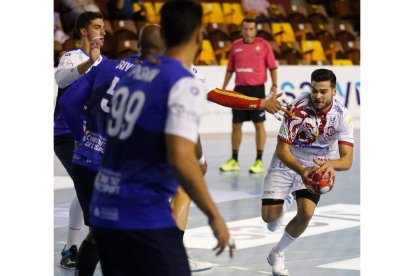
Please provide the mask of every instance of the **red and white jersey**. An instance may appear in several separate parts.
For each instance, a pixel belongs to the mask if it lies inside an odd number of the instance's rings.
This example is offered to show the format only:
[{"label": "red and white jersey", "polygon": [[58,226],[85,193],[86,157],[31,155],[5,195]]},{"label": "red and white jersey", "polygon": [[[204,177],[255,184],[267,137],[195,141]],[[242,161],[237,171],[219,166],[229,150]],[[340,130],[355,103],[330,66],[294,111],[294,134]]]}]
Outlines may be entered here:
[{"label": "red and white jersey", "polygon": [[[65,53],[61,58],[58,66],[55,72],[55,76],[56,82],[59,88],[65,88],[71,84],[81,76],[78,72],[76,67],[89,59],[89,55],[81,49],[75,49]],[[100,56],[93,65],[94,66],[98,65],[102,60],[103,56]],[[85,72],[87,72],[93,67],[91,67]]]},{"label": "red and white jersey", "polygon": [[285,117],[278,134],[278,140],[285,142],[291,145],[291,152],[297,159],[301,163],[306,166],[314,166],[314,158],[321,160],[327,160],[335,158],[338,154],[338,143],[353,146],[354,143],[352,118],[348,109],[334,98],[328,111],[324,113],[318,113],[313,107],[309,95],[305,95],[295,100],[292,104],[292,110],[287,118]]}]

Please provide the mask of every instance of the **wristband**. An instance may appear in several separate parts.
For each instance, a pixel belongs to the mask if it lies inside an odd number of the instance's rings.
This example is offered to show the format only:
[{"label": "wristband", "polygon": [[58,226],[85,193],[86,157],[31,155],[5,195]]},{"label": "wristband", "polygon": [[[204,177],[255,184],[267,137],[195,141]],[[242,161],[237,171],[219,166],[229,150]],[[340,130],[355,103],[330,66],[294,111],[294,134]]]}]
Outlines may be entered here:
[{"label": "wristband", "polygon": [[275,86],[277,88],[278,87],[276,83],[272,83],[272,86]]},{"label": "wristband", "polygon": [[202,166],[206,163],[206,161],[204,155],[202,155],[202,156],[198,161],[199,165]]}]

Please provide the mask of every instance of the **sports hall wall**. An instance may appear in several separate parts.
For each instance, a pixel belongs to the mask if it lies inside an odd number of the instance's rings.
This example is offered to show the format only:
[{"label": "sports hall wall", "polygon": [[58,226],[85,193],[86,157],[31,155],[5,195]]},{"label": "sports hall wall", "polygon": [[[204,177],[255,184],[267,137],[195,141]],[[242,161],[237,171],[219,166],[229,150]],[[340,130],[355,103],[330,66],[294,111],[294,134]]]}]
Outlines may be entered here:
[{"label": "sports hall wall", "polygon": [[[352,115],[355,129],[359,129],[360,113],[360,66],[322,66],[331,70],[337,75],[337,93],[336,98],[350,110]],[[282,99],[288,103],[302,94],[310,92],[310,76],[313,70],[322,67],[316,66],[290,66],[284,65],[277,68],[278,82],[278,91],[283,93]],[[209,133],[231,133],[231,119],[232,121],[231,109],[223,107],[211,102],[208,102],[201,122],[200,133],[204,134]],[[226,66],[213,66],[197,66],[198,71],[207,78],[207,80],[220,89],[223,83],[226,70]],[[267,132],[274,132],[279,130],[280,122],[273,116],[266,112],[265,128]],[[243,132],[254,132],[254,125],[250,122],[243,123]],[[234,73],[226,89],[229,90],[234,90]],[[266,86],[266,93],[269,93],[271,84],[270,74],[268,72],[268,80]]]},{"label": "sports hall wall", "polygon": [[[360,119],[360,66],[323,66],[323,67],[334,71],[337,77],[337,99],[345,105],[351,111],[355,129],[359,129]],[[321,67],[317,66],[292,66],[284,65],[279,67],[277,71],[278,77],[278,91],[284,94],[281,99],[289,103],[295,98],[304,93],[310,92],[310,76],[312,71]],[[223,133],[231,133],[231,123],[232,117],[230,109],[208,101],[201,123],[200,130],[200,134]],[[213,66],[197,66],[198,71],[207,78],[207,80],[220,89],[223,83],[226,70],[226,66]],[[277,132],[281,123],[273,116],[266,112],[265,128],[267,132]],[[243,123],[243,131],[254,133],[254,125],[250,122]],[[229,90],[234,90],[234,73],[226,89]],[[266,86],[267,94],[270,90],[270,76],[268,72],[268,80]],[[55,82],[55,99],[57,94],[57,86]]]}]

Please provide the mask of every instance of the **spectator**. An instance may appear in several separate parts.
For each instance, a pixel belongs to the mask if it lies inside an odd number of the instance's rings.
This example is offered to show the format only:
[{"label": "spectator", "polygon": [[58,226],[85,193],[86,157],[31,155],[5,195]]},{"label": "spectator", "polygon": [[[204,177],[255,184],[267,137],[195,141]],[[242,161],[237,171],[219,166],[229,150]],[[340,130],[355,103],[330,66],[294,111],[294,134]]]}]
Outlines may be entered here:
[{"label": "spectator", "polygon": [[60,17],[58,12],[54,12],[54,41],[56,41],[60,43],[61,44],[63,44],[69,37],[63,30],[62,23],[61,25]]},{"label": "spectator", "polygon": [[112,19],[119,19],[124,20],[131,19],[135,21],[147,21],[145,8],[141,0],[110,0],[110,9],[113,13],[112,17],[114,18]]}]

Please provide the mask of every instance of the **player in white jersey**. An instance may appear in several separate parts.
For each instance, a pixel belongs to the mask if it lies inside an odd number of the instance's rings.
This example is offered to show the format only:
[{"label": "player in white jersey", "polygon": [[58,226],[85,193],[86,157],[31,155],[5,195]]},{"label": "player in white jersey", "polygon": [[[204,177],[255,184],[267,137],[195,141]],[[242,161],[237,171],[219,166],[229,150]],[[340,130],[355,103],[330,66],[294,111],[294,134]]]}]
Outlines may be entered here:
[{"label": "player in white jersey", "polygon": [[351,168],[353,159],[353,145],[354,141],[352,120],[349,110],[335,99],[336,89],[336,76],[332,71],[325,69],[317,69],[312,73],[311,78],[312,89],[310,94],[298,98],[292,103],[290,111],[285,117],[279,131],[277,148],[265,179],[262,200],[262,218],[268,225],[269,230],[275,230],[274,225],[280,226],[283,215],[286,210],[285,197],[293,191],[297,202],[297,214],[287,225],[282,237],[276,246],[272,248],[267,260],[272,267],[273,275],[289,275],[284,263],[284,250],[294,242],[306,229],[312,217],[320,196],[312,193],[306,188],[309,174],[316,166],[326,170],[325,175],[335,179],[335,171],[347,170]]},{"label": "player in white jersey", "polygon": [[[81,37],[81,48],[72,50],[64,54],[61,58],[55,73],[56,82],[59,88],[56,103],[57,103],[68,87],[82,75],[101,62],[103,58],[100,54],[99,48],[103,45],[105,32],[104,28],[103,17],[100,12],[86,12],[79,15],[76,21],[75,28],[78,33]],[[60,262],[62,267],[67,268],[74,269],[76,265],[77,248],[76,243],[79,238],[80,230],[83,223],[83,217],[81,208],[78,200],[76,194],[71,203],[69,211],[69,220],[66,245],[62,251],[62,258]],[[74,146],[74,140],[70,131],[64,119],[61,114],[58,104],[56,104],[54,118],[54,151],[70,176],[71,176],[71,164]]]}]

